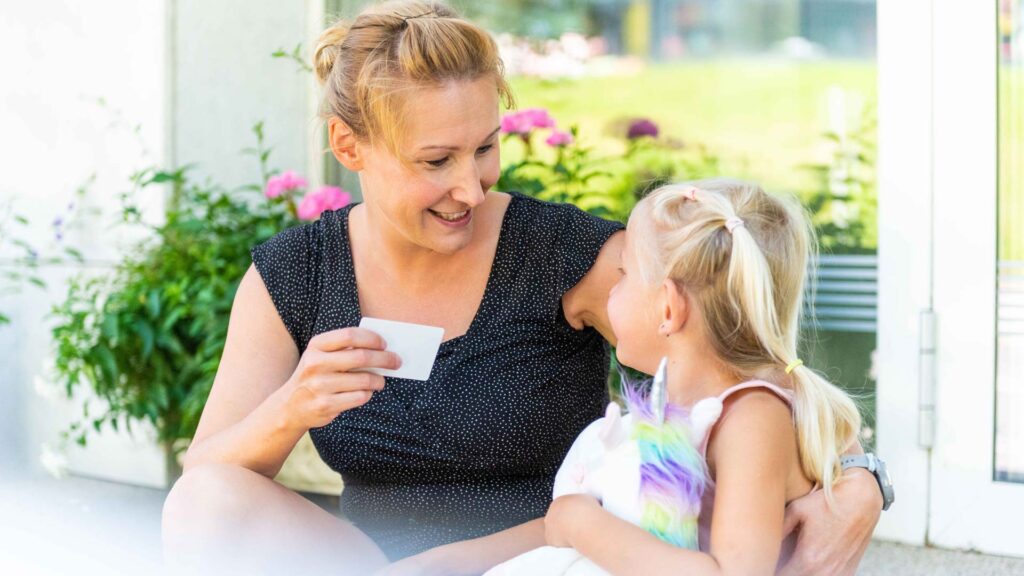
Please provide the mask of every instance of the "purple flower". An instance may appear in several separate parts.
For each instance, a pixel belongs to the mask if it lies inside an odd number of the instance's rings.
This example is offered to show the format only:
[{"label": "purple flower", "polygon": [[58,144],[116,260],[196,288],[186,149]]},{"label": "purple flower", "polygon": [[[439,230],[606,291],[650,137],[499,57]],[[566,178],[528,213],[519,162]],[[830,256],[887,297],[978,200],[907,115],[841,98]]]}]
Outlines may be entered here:
[{"label": "purple flower", "polygon": [[298,207],[297,212],[298,217],[303,220],[316,220],[325,210],[335,210],[343,207],[347,205],[351,202],[351,195],[339,187],[329,186],[322,186],[317,190],[306,195],[303,199]]},{"label": "purple flower", "polygon": [[501,133],[508,134],[529,135],[534,129],[545,128],[554,128],[555,122],[546,109],[538,108],[533,108],[507,114],[501,119]]},{"label": "purple flower", "polygon": [[266,197],[271,199],[275,198],[288,191],[307,187],[307,181],[293,171],[289,170],[281,174],[268,179],[264,192]]},{"label": "purple flower", "polygon": [[627,136],[628,140],[632,140],[647,136],[655,138],[659,135],[659,129],[657,125],[650,120],[641,118],[634,121],[629,125]]},{"label": "purple flower", "polygon": [[549,146],[556,147],[562,147],[570,145],[574,142],[572,134],[567,132],[557,131],[556,129],[545,141]]}]

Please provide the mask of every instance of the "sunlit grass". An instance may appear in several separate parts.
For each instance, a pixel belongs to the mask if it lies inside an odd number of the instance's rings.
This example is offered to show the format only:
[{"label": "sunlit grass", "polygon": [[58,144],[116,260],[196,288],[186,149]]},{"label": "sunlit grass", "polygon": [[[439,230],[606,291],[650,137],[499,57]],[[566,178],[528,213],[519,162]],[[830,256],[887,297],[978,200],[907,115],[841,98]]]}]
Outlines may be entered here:
[{"label": "sunlit grass", "polygon": [[829,91],[842,90],[846,102],[844,119],[851,131],[859,121],[864,106],[874,106],[876,90],[876,65],[869,61],[832,61],[804,63],[769,60],[730,60],[645,67],[638,75],[597,77],[554,82],[520,78],[513,79],[513,87],[521,108],[538,106],[549,109],[561,125],[579,124],[584,139],[611,153],[621,148],[621,138],[613,132],[617,119],[647,116],[660,125],[665,136],[681,140],[684,144],[704,144],[723,158],[732,175],[756,179],[770,189],[800,191],[814,185],[802,165],[829,161],[831,149],[821,135],[830,130]]}]

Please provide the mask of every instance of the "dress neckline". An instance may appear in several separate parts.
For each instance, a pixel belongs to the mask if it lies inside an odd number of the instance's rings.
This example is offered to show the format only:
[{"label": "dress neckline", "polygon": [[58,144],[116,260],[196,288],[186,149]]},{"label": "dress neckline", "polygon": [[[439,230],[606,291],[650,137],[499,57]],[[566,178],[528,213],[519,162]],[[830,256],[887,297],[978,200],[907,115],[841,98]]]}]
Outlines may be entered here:
[{"label": "dress neckline", "polygon": [[[504,211],[497,244],[482,298],[465,333],[443,341],[440,346],[440,352],[446,351],[476,332],[489,316],[486,311],[495,299],[500,297],[499,293],[503,288],[503,284],[497,276],[506,269],[511,231],[516,222],[511,217],[521,200],[521,193],[509,192],[510,200]],[[355,325],[359,324],[363,316],[358,294],[358,280],[356,276],[350,236],[349,218],[352,208],[361,203],[353,203],[336,212],[336,223],[343,238],[341,255],[342,265],[348,268],[352,279],[351,286],[344,287],[348,304],[355,313]]]}]

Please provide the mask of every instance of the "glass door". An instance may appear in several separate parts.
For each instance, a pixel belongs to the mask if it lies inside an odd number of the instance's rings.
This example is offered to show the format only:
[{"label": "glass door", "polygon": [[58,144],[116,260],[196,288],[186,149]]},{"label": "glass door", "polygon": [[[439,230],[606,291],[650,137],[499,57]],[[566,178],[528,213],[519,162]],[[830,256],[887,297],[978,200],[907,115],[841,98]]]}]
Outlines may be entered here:
[{"label": "glass door", "polygon": [[1024,511],[1024,429],[1019,422],[1024,409],[1024,343],[1021,308],[1023,181],[1020,177],[1024,136],[1021,61],[1021,0],[991,0],[973,3],[934,3],[934,218],[935,390],[936,429],[931,465],[931,512],[928,525],[928,540],[937,545],[1011,555],[1024,555],[1020,518]]}]

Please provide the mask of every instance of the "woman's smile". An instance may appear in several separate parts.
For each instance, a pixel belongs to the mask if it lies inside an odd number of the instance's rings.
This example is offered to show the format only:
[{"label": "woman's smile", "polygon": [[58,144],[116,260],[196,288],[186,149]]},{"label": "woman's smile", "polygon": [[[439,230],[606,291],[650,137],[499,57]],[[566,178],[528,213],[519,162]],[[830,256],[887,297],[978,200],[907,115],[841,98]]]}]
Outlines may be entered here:
[{"label": "woman's smile", "polygon": [[466,210],[459,212],[443,212],[432,210],[428,210],[439,222],[448,227],[456,227],[460,228],[466,226],[472,219],[472,210]]}]

